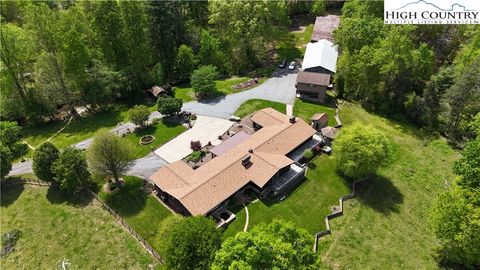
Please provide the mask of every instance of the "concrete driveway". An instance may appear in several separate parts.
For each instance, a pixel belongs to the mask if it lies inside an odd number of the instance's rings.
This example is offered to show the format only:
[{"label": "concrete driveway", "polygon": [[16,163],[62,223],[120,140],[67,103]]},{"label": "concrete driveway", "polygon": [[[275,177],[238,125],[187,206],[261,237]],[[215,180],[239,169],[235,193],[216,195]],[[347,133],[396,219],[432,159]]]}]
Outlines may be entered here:
[{"label": "concrete driveway", "polygon": [[215,145],[219,143],[218,136],[224,133],[233,125],[233,122],[226,120],[212,117],[198,116],[193,127],[178,136],[162,146],[155,151],[155,154],[170,163],[180,160],[193,152],[190,148],[190,142],[199,140],[204,145],[210,142]]},{"label": "concrete driveway", "polygon": [[286,69],[278,70],[266,81],[262,84],[249,90],[213,99],[199,102],[197,101],[188,102],[183,105],[182,110],[198,114],[199,115],[222,118],[227,119],[239,108],[242,103],[252,99],[263,99],[288,104],[293,104],[295,99],[296,92],[295,85],[297,75],[297,71],[289,71]]},{"label": "concrete driveway", "polygon": [[128,175],[132,175],[146,179],[147,179],[152,175],[160,168],[168,164],[168,162],[167,162],[158,156],[153,153],[152,153],[148,155],[139,159],[135,160],[134,165],[125,173]]}]

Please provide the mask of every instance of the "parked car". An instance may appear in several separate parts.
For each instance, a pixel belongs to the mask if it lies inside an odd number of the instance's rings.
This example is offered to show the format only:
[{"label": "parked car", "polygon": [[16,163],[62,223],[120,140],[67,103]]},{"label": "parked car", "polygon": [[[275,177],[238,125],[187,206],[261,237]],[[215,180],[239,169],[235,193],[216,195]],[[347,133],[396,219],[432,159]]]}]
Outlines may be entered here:
[{"label": "parked car", "polygon": [[286,67],[287,63],[287,59],[285,59],[277,66],[281,69],[284,69]]},{"label": "parked car", "polygon": [[324,146],[322,149],[322,151],[329,155],[331,154],[332,150],[333,149],[329,146]]},{"label": "parked car", "polygon": [[290,64],[288,68],[290,70],[294,70],[296,67],[296,63],[297,62],[293,61],[291,62],[290,63]]},{"label": "parked car", "polygon": [[241,118],[237,116],[233,115],[232,114],[229,118],[230,121],[236,122],[240,122],[241,120]]}]

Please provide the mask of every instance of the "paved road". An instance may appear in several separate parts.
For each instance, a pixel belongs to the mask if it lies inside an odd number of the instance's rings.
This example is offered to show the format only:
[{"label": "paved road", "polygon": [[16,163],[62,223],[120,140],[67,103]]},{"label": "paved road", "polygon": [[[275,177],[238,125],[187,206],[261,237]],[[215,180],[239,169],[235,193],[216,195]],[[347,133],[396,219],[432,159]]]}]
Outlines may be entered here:
[{"label": "paved road", "polygon": [[[277,71],[266,81],[262,84],[249,90],[229,95],[212,100],[199,102],[196,101],[185,103],[181,110],[192,112],[200,115],[228,119],[238,108],[243,103],[251,99],[262,99],[279,102],[287,104],[293,104],[295,99],[295,91],[296,71],[290,72],[286,69]],[[135,164],[127,174],[130,174],[142,177],[148,177],[159,168],[166,165],[168,162],[153,154],[147,156],[136,160]],[[32,173],[32,164],[30,160],[24,162],[12,164],[12,169],[9,175],[15,175]],[[119,124],[116,128],[110,130],[120,135],[127,132],[128,129],[133,130],[135,126],[133,123],[128,122]],[[86,149],[91,143],[92,139],[90,138],[73,145],[81,149]],[[161,118],[162,116],[159,112],[155,111],[150,115],[149,120],[156,118]]]},{"label": "paved road", "polygon": [[182,110],[206,116],[228,119],[239,107],[243,103],[251,99],[262,99],[279,102],[287,104],[293,104],[295,99],[295,93],[296,72],[289,72],[286,70],[276,71],[273,76],[262,84],[249,90],[201,102],[195,101],[185,103]]}]

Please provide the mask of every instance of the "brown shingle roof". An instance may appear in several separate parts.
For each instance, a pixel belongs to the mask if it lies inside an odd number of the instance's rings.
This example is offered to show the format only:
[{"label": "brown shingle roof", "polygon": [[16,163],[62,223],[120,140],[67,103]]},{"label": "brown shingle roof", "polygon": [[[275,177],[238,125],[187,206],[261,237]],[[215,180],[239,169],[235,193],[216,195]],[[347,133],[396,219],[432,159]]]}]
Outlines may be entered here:
[{"label": "brown shingle roof", "polygon": [[333,34],[332,36],[333,31],[337,28],[340,22],[340,20],[339,16],[335,15],[328,15],[326,16],[322,16],[316,17],[314,28],[311,38],[312,43],[313,42],[318,41],[322,39],[326,39],[332,42],[334,41]]},{"label": "brown shingle roof", "polygon": [[310,120],[315,121],[317,121],[323,118],[327,118],[328,120],[328,117],[326,113],[315,113],[310,119]]},{"label": "brown shingle roof", "polygon": [[151,88],[146,90],[149,92],[155,97],[156,97],[161,93],[165,92],[166,90],[163,88],[158,86],[154,86]]},{"label": "brown shingle roof", "polygon": [[330,83],[330,75],[321,73],[314,72],[300,71],[297,76],[297,83],[311,84],[318,85],[328,86]]},{"label": "brown shingle roof", "polygon": [[[213,159],[194,171],[182,161],[172,163],[158,170],[150,179],[160,188],[180,201],[192,215],[202,215],[207,213],[251,181],[261,188],[282,168],[290,165],[294,161],[284,156],[315,134],[315,130],[302,120],[298,118],[295,123],[289,123],[289,117],[270,108],[258,111],[253,117],[263,124],[263,128],[252,134],[249,138],[222,155]],[[246,154],[250,154],[251,163],[247,166],[243,166],[241,160]],[[250,148],[253,152],[249,153]]]},{"label": "brown shingle roof", "polygon": [[328,126],[321,129],[321,131],[322,135],[328,138],[333,139],[336,137],[339,131],[338,129],[333,127]]}]

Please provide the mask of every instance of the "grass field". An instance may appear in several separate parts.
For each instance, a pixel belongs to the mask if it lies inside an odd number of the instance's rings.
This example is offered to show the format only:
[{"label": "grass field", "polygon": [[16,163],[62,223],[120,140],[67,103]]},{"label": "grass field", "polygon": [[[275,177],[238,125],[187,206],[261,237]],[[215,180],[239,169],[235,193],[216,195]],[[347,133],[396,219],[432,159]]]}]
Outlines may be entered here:
[{"label": "grass field", "polygon": [[379,171],[378,175],[360,186],[358,198],[348,201],[344,209],[345,213],[343,217],[333,220],[331,227],[333,234],[321,242],[321,254],[326,265],[333,269],[437,269],[438,265],[434,259],[434,249],[437,243],[434,236],[429,230],[426,216],[433,199],[454,178],[451,167],[458,154],[450,148],[443,138],[430,138],[416,127],[406,124],[395,122],[369,113],[357,106],[348,103],[341,106],[342,120],[345,126],[358,122],[372,125],[383,131],[395,141],[397,149],[393,162]]},{"label": "grass field", "polygon": [[[134,147],[134,152],[135,158],[139,158],[143,157],[147,155],[153,150],[157,148],[180,134],[186,130],[184,126],[180,124],[174,123],[170,123],[166,121],[159,122],[160,123],[135,132],[127,135],[121,139],[129,141]],[[156,138],[153,142],[147,145],[141,145],[139,142],[142,136],[146,135],[152,135]]]},{"label": "grass field", "polygon": [[[243,91],[247,90],[252,88],[254,86],[238,90],[232,88],[233,85],[247,81],[252,78],[246,77],[232,77],[225,79],[219,80],[215,80],[217,88],[221,95],[225,95]],[[196,99],[195,94],[189,83],[188,84],[180,85],[174,87],[175,97],[176,98],[180,99],[184,102],[188,102]],[[259,80],[259,84],[255,85],[256,86],[266,81],[267,77],[260,77]]]},{"label": "grass field", "polygon": [[2,187],[1,196],[1,235],[13,229],[21,229],[21,236],[13,252],[1,259],[1,269],[57,269],[59,263],[65,258],[71,263],[69,269],[147,269],[149,264],[155,264],[154,260],[108,213],[98,205],[89,201],[67,201],[58,191],[44,187],[26,186],[19,185],[10,187]]},{"label": "grass field", "polygon": [[[161,221],[172,214],[169,210],[162,205],[159,201],[152,196],[142,196],[135,192],[125,189],[121,189],[112,194],[100,193],[100,197],[113,209],[126,220],[129,225],[138,233],[153,247],[158,250],[155,245],[155,238],[159,228]],[[132,176],[126,176],[123,178],[128,182],[139,178]]]},{"label": "grass field", "polygon": [[258,99],[253,99],[247,101],[240,106],[235,113],[235,115],[239,117],[243,117],[258,110],[269,107],[271,107],[283,113],[286,113],[286,106],[285,104],[276,102]]},{"label": "grass field", "polygon": [[[276,203],[265,202],[261,200],[248,205],[249,215],[249,228],[263,222],[268,223],[275,218],[292,221],[298,226],[307,229],[312,235],[317,232],[325,228],[324,217],[330,212],[330,207],[338,203],[339,197],[350,192],[349,188],[343,181],[341,177],[337,175],[333,159],[331,156],[323,155],[315,158],[309,165],[307,172],[305,181],[294,190],[287,198],[280,202]],[[244,223],[244,219],[235,220],[225,231],[226,235],[230,236],[243,229]],[[244,215],[244,209],[240,211],[240,216]]]},{"label": "grass field", "polygon": [[335,108],[330,107],[317,104],[302,100],[297,98],[294,105],[293,109],[293,113],[294,115],[303,119],[308,123],[310,123],[310,118],[316,113],[326,113],[328,116],[328,125],[332,126],[336,126],[336,122],[334,117],[335,113]]}]

